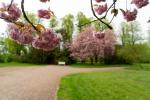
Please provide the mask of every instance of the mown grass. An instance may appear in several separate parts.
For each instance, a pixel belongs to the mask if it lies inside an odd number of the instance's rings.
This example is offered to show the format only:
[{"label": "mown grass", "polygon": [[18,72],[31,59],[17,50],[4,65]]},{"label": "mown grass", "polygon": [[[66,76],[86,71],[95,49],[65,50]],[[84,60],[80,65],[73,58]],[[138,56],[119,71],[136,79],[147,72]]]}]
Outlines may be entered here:
[{"label": "mown grass", "polygon": [[132,65],[128,64],[112,64],[108,65],[104,64],[93,64],[95,65],[87,64],[78,63],[70,65],[71,67],[80,68],[98,68],[111,67],[126,67],[127,69],[138,70],[150,70],[150,63],[142,63],[130,64]]},{"label": "mown grass", "polygon": [[35,64],[23,63],[13,62],[10,62],[6,63],[0,63],[0,67],[24,67],[37,66],[44,66],[42,65]]},{"label": "mown grass", "polygon": [[63,78],[61,81],[60,87],[58,91],[58,100],[150,100],[150,71],[143,71],[127,70],[129,71],[124,71],[116,72],[118,71],[108,72],[98,72],[86,73],[70,75]]},{"label": "mown grass", "polygon": [[140,64],[134,64],[130,66],[128,66],[125,68],[132,70],[141,70],[150,71],[150,63],[142,63]]},{"label": "mown grass", "polygon": [[122,64],[112,64],[108,65],[104,64],[96,64],[90,65],[92,64],[88,64],[84,63],[86,64],[80,63],[75,63],[77,64],[73,64],[69,65],[72,67],[83,68],[97,68],[110,67],[117,67],[121,66],[120,67],[130,66],[132,65]]}]

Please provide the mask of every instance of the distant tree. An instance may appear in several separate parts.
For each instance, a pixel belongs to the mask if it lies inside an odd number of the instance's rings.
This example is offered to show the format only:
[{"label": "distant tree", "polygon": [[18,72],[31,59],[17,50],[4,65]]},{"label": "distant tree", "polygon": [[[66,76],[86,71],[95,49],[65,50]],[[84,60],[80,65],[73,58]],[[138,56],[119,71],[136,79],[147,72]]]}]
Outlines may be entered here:
[{"label": "distant tree", "polygon": [[[78,12],[77,17],[76,15],[77,20],[78,30],[79,32],[84,28],[88,26],[90,26],[90,24],[84,25],[84,24],[89,22],[93,19],[91,18],[87,18],[85,14],[82,12]],[[82,27],[82,25],[83,25],[83,26]]]},{"label": "distant tree", "polygon": [[61,39],[64,44],[67,42],[68,42],[68,36],[66,30],[62,28],[58,29],[57,28],[56,32],[61,34],[62,38],[63,39]]},{"label": "distant tree", "polygon": [[26,54],[27,50],[26,52],[25,46],[17,43],[13,40],[9,38],[6,38],[5,41],[5,45],[7,52],[8,53],[14,55],[21,56],[21,52],[22,53]]},{"label": "distant tree", "polygon": [[5,33],[2,33],[0,37],[0,54],[4,54],[6,52],[5,43],[5,37],[2,35]]},{"label": "distant tree", "polygon": [[67,15],[62,18],[62,26],[61,24],[62,28],[66,31],[67,40],[70,42],[72,40],[72,36],[74,28],[74,16],[70,14]]},{"label": "distant tree", "polygon": [[122,22],[121,24],[120,33],[120,37],[122,44],[123,45],[130,44],[131,45],[135,45],[135,43],[137,43],[141,41],[142,40],[143,40],[142,36],[138,33],[141,32],[140,28],[140,24],[138,22],[134,21],[135,22],[128,22],[130,23]]},{"label": "distant tree", "polygon": [[89,59],[91,60],[91,64],[93,64],[94,58],[96,63],[97,63],[98,58],[102,57],[103,59],[105,55],[105,53],[110,53],[108,54],[112,55],[115,48],[115,44],[116,40],[115,41],[115,36],[111,30],[99,31],[98,32],[93,28],[89,27],[87,28],[81,32],[77,34],[77,36],[73,42],[70,47],[71,52],[71,56],[75,57],[76,58],[81,60],[82,61],[86,61],[84,60]]},{"label": "distant tree", "polygon": [[44,64],[56,64],[58,59],[57,56],[58,58],[59,52],[58,50],[60,50],[56,48],[51,51],[45,51],[38,49],[36,49],[31,46],[29,48],[28,54],[24,56],[24,59],[23,57],[24,62],[29,63]]},{"label": "distant tree", "polygon": [[150,26],[148,32],[147,30],[148,34],[148,40],[147,38],[149,46],[150,48]]},{"label": "distant tree", "polygon": [[[108,26],[99,21],[96,21],[92,23],[93,25],[96,29],[96,30],[101,31],[109,28],[108,27]],[[110,22],[106,20],[106,19],[102,20],[106,23],[108,23]]]},{"label": "distant tree", "polygon": [[58,24],[57,17],[56,16],[52,16],[51,20],[50,18],[50,23],[49,24],[51,28],[55,28]]},{"label": "distant tree", "polygon": [[[44,35],[39,35],[40,34],[44,34],[45,33],[50,34],[54,34],[54,32],[50,29],[46,28],[46,30],[42,30],[46,27],[41,23],[40,25],[34,24],[35,23],[31,21],[33,20],[29,18],[31,16],[27,16],[25,8],[26,8],[24,4],[25,4],[25,0],[20,0],[20,8],[19,6],[15,0],[10,0],[10,3],[8,4],[1,2],[2,5],[0,9],[0,19],[2,19],[8,23],[11,23],[13,27],[12,28],[13,32],[15,29],[16,31],[14,34],[11,30],[9,33],[11,33],[8,35],[16,34],[21,36],[20,31],[22,31],[22,33],[27,33],[31,35],[24,35],[23,34],[23,38],[20,39],[29,38],[33,37],[32,41],[28,42],[28,39],[22,41],[26,41],[24,42],[19,42],[22,44],[27,43],[25,44],[30,44],[36,41],[39,43],[35,42],[39,45],[41,45],[41,42],[44,42],[37,38],[38,35],[39,37],[40,38],[42,36],[42,40],[45,38]],[[103,21],[108,15],[111,15],[112,17],[109,22],[112,22],[115,16],[116,18],[119,12],[120,9],[124,19],[128,22],[135,20],[138,14],[138,10],[148,5],[149,4],[149,0],[131,0],[130,5],[132,9],[121,7],[115,6],[121,1],[114,0],[110,3],[109,4],[107,0],[90,0],[90,6],[93,14],[96,19],[97,20],[101,22],[111,29],[113,29],[113,27],[109,24]],[[62,25],[64,29],[66,29],[68,36],[70,42],[73,31],[73,25],[72,20],[73,22],[73,16],[68,15],[64,18],[63,18],[64,20]],[[38,19],[50,19],[54,14],[54,12],[49,9],[51,8],[46,9],[42,9],[42,8],[38,10],[37,11],[37,15]],[[39,2],[44,3],[50,3],[50,0],[39,0]],[[43,40],[45,41],[49,43],[55,41],[55,39],[50,39],[48,40]],[[26,22],[25,24],[21,18],[22,14]],[[48,46],[45,42],[44,45],[47,45],[49,49],[50,50],[54,48]],[[18,38],[10,37],[13,39],[17,41],[18,41]],[[128,4],[125,0],[123,5],[127,5]],[[46,49],[42,47],[44,46],[41,46],[39,48],[44,50]],[[29,29],[31,29],[35,31],[34,34],[31,30],[29,31]],[[52,36],[50,35],[46,35],[50,38]],[[51,32],[46,31],[48,30],[51,30]],[[94,22],[95,20],[93,22],[93,19],[90,23]],[[133,44],[136,42],[132,41]],[[42,27],[44,28],[41,29],[41,26]],[[55,44],[56,46],[58,45],[56,44]],[[33,10],[32,8],[31,10]],[[28,30],[29,32],[27,32]],[[35,47],[34,45],[33,47]],[[69,20],[66,20],[67,19]],[[21,27],[23,28],[20,28]],[[29,28],[26,28],[27,27]]]},{"label": "distant tree", "polygon": [[[37,23],[41,22],[41,20],[37,18],[36,14],[30,12],[26,12],[26,13],[30,20],[33,24],[39,24]],[[24,19],[23,15],[21,18],[22,22],[26,22],[26,23],[28,22]]]},{"label": "distant tree", "polygon": [[142,38],[141,34],[138,33],[141,32],[140,24],[136,21],[134,21],[129,23],[130,31],[130,36],[131,34],[130,39],[131,37],[130,42],[132,45],[135,45],[135,43],[139,42],[144,39]]}]

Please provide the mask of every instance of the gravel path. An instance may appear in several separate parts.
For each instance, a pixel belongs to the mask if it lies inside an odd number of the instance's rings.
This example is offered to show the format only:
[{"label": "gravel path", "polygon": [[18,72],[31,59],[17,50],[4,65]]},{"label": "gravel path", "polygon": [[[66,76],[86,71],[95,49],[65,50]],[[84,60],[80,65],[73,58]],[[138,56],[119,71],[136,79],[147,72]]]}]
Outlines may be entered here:
[{"label": "gravel path", "polygon": [[0,68],[0,100],[56,100],[56,93],[59,86],[59,82],[61,78],[62,77],[66,75],[76,73],[83,72],[100,71],[121,70],[123,69],[118,67],[110,68],[73,68],[66,66],[60,66],[50,65],[52,66],[36,67],[28,67],[4,68]]}]

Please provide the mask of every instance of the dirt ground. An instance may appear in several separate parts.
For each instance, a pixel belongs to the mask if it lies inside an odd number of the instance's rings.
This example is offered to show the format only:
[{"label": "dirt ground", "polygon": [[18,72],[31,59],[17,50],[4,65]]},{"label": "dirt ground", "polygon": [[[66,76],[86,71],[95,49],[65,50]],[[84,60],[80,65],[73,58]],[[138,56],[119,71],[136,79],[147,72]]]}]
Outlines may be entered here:
[{"label": "dirt ground", "polygon": [[59,83],[61,78],[66,75],[76,73],[83,72],[102,71],[103,71],[122,70],[123,68],[116,67],[110,68],[74,68],[67,66],[63,66],[49,65],[51,66],[35,67],[26,67],[0,68],[0,100],[57,100],[57,98],[56,94],[59,87]]}]

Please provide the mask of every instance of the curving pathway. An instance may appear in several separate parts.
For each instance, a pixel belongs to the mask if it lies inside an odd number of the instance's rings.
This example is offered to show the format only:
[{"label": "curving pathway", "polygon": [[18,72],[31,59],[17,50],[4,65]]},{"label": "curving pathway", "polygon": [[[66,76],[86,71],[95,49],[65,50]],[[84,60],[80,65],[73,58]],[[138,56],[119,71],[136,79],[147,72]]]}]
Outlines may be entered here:
[{"label": "curving pathway", "polygon": [[56,100],[56,93],[59,86],[59,82],[61,78],[62,77],[66,75],[76,73],[83,72],[102,71],[123,70],[121,69],[124,69],[119,67],[107,68],[74,68],[67,66],[62,66],[50,65],[52,66],[34,67],[24,67],[6,68],[0,68],[0,100]]}]

